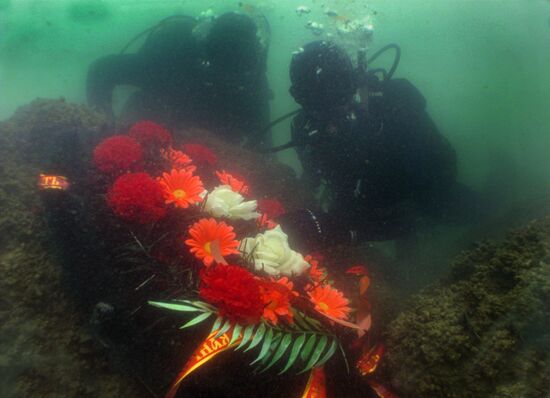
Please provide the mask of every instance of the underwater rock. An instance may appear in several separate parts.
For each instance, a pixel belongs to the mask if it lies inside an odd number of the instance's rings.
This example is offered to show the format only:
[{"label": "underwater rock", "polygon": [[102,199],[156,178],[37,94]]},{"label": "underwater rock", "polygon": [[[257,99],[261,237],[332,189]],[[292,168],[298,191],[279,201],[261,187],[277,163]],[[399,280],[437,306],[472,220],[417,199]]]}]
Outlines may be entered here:
[{"label": "underwater rock", "polygon": [[[10,119],[5,122],[2,139],[11,141],[10,145],[14,147],[17,153],[24,157],[25,162],[36,166],[36,177],[40,172],[57,173],[69,169],[69,178],[80,170],[73,170],[75,164],[81,163],[80,159],[87,159],[90,155],[82,149],[94,144],[105,132],[107,128],[106,118],[101,114],[93,111],[84,105],[71,104],[61,98],[56,100],[44,99],[36,99],[28,105],[20,107]],[[35,184],[34,180],[23,180],[31,184]]]},{"label": "underwater rock", "polygon": [[43,217],[43,209],[36,185],[38,172],[42,171],[30,152],[33,147],[29,141],[32,131],[44,131],[55,132],[59,128],[70,126],[77,129],[100,129],[101,118],[82,107],[55,100],[37,100],[30,105],[22,108],[10,119],[0,123],[0,245],[0,290],[2,294],[0,304],[0,397],[65,397],[88,396],[100,397],[127,396],[139,397],[146,396],[134,380],[111,370],[101,351],[91,342],[82,308],[75,305],[66,290],[61,269],[54,254],[55,248],[50,239]]},{"label": "underwater rock", "polygon": [[550,218],[530,222],[525,228],[512,233],[500,244],[482,243],[472,250],[462,254],[453,264],[451,276],[438,286],[427,289],[414,298],[409,308],[390,324],[387,333],[387,351],[383,373],[402,397],[546,397],[550,390]]},{"label": "underwater rock", "polygon": [[87,131],[98,131],[106,127],[106,118],[101,114],[93,111],[86,106],[82,105],[68,103],[62,98],[59,99],[36,99],[29,104],[18,109],[13,116],[6,122],[12,124],[16,124],[20,133],[23,133],[25,139],[28,137],[25,133],[30,133],[34,131],[42,131],[44,136],[54,131],[72,129],[81,129]]}]

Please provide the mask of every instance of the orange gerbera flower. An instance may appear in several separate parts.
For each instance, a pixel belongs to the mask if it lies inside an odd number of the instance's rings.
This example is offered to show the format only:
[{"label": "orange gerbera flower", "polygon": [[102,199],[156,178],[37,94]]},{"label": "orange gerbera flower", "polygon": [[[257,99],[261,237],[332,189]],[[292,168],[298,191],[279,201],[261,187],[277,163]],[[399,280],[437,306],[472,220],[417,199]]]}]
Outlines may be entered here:
[{"label": "orange gerbera flower", "polygon": [[177,150],[170,146],[167,150],[161,149],[161,154],[164,159],[170,163],[172,168],[177,169],[183,169],[186,171],[194,172],[196,169],[196,167],[189,164],[192,162],[191,158],[181,151]]},{"label": "orange gerbera flower", "polygon": [[214,261],[214,256],[219,253],[212,253],[212,245],[216,240],[221,256],[239,253],[237,249],[239,242],[235,239],[236,235],[233,230],[233,227],[229,226],[223,222],[218,223],[212,218],[208,219],[202,219],[192,225],[189,231],[191,238],[184,241],[190,248],[190,252],[194,254],[197,258],[202,260],[206,266],[210,266]]},{"label": "orange gerbera flower", "polygon": [[294,290],[294,286],[292,281],[290,281],[288,277],[284,276],[277,279],[273,279],[273,277],[271,280],[283,285],[287,287],[290,292],[291,295],[295,296],[299,296],[299,294],[295,291]]},{"label": "orange gerbera flower", "polygon": [[314,305],[316,310],[323,314],[342,320],[347,318],[351,309],[349,306],[349,301],[343,294],[343,293],[329,285],[324,285],[322,286],[318,286],[308,292],[310,300]]},{"label": "orange gerbera flower", "polygon": [[164,173],[158,180],[163,189],[164,193],[165,201],[167,204],[174,203],[176,207],[186,208],[190,205],[202,201],[200,194],[204,191],[204,188],[202,182],[198,176],[193,176],[190,171],[172,169],[170,174]]},{"label": "orange gerbera flower", "polygon": [[242,177],[237,178],[233,175],[226,172],[223,170],[221,171],[215,171],[218,178],[223,185],[229,185],[233,191],[245,195],[249,194],[249,187]]},{"label": "orange gerbera flower", "polygon": [[284,318],[288,323],[292,323],[293,319],[290,304],[290,296],[292,292],[284,284],[272,281],[266,281],[262,280],[259,285],[260,289],[260,296],[264,305],[263,314],[263,318],[275,325],[277,325],[279,318]]},{"label": "orange gerbera flower", "polygon": [[314,283],[318,284],[325,280],[327,275],[326,269],[318,264],[320,262],[311,255],[304,256],[304,260],[312,266],[309,269],[309,276]]}]

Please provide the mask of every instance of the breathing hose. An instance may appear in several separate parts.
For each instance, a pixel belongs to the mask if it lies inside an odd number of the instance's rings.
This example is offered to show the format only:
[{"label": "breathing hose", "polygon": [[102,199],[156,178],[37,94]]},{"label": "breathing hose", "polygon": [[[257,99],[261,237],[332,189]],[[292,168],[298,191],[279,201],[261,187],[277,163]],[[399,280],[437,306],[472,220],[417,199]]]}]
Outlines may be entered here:
[{"label": "breathing hose", "polygon": [[139,39],[145,35],[151,36],[154,32],[160,28],[163,24],[170,20],[175,19],[195,19],[187,15],[172,15],[163,19],[153,26],[148,28],[134,36],[122,49],[119,54],[124,54],[132,44],[133,44]]},{"label": "breathing hose", "polygon": [[[391,49],[395,50],[395,55],[394,60],[390,69],[388,72],[384,73],[384,82],[390,80],[395,72],[399,64],[401,56],[401,52],[400,47],[396,44],[392,43],[383,47],[374,53],[368,60],[368,64],[373,62],[382,54],[388,50]],[[376,69],[377,72],[381,69]]]},{"label": "breathing hose", "polygon": [[[358,62],[360,71],[367,74],[367,69],[367,65],[373,62],[381,55],[388,50],[392,49],[395,50],[395,57],[389,72],[382,68],[376,68],[368,72],[372,74],[377,73],[382,73],[384,83],[391,79],[399,64],[401,56],[401,51],[399,46],[393,42],[377,50],[366,62],[364,51],[360,51],[358,55]],[[288,113],[278,118],[271,122],[260,131],[260,135],[264,134],[277,124],[290,117],[298,113],[302,109],[299,109]],[[263,153],[274,153],[297,146],[299,144],[291,140],[285,144],[260,151]]]}]

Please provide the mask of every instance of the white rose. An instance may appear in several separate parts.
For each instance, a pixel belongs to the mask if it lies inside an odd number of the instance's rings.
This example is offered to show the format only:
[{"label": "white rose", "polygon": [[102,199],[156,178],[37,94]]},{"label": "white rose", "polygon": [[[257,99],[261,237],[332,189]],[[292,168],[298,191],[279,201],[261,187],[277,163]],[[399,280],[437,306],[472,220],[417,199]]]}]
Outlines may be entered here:
[{"label": "white rose", "polygon": [[240,194],[232,190],[230,186],[226,185],[222,185],[217,187],[211,192],[208,195],[204,209],[215,217],[226,217],[232,219],[242,219],[246,220],[255,219],[261,215],[256,211],[257,205],[257,200],[244,201],[244,197]]},{"label": "white rose", "polygon": [[306,262],[301,254],[296,252],[289,247],[288,241],[288,237],[279,226],[274,228],[256,236],[255,238],[246,238],[242,241],[241,248],[244,255],[252,256],[256,270],[262,270],[271,275],[280,276],[278,275],[297,276],[304,272],[310,265]]}]

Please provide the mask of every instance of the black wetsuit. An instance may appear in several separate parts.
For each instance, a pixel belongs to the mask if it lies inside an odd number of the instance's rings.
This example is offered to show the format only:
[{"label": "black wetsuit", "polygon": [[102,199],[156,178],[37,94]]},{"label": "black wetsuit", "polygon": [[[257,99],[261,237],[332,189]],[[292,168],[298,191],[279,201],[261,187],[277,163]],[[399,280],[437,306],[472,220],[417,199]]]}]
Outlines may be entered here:
[{"label": "black wetsuit", "polygon": [[297,228],[290,226],[289,230],[300,230],[299,235],[312,237],[306,245],[356,241],[397,239],[409,235],[420,219],[450,220],[457,217],[457,193],[462,199],[467,189],[456,182],[456,155],[450,144],[440,133],[426,111],[426,101],[417,89],[406,79],[389,80],[377,95],[370,96],[368,107],[355,105],[345,111],[321,113],[304,110],[295,117],[292,124],[292,137],[297,145],[297,151],[304,170],[304,181],[314,188],[323,181],[331,195],[327,212],[309,211],[288,216],[282,223],[298,224]]},{"label": "black wetsuit", "polygon": [[172,126],[177,125],[209,129],[232,140],[239,140],[246,137],[253,147],[260,139],[257,133],[269,122],[269,109],[270,91],[268,87],[266,72],[266,49],[261,46],[256,36],[256,27],[250,19],[240,14],[227,13],[213,23],[209,33],[204,40],[198,40],[194,33],[198,21],[190,17],[173,18],[162,23],[154,29],[140,50],[134,54],[122,54],[105,56],[92,63],[89,69],[87,81],[88,103],[112,115],[112,94],[117,85],[131,85],[142,89],[133,99],[138,119],[151,118]]}]

